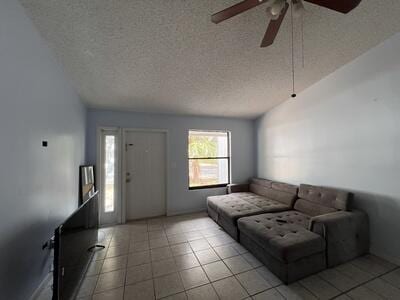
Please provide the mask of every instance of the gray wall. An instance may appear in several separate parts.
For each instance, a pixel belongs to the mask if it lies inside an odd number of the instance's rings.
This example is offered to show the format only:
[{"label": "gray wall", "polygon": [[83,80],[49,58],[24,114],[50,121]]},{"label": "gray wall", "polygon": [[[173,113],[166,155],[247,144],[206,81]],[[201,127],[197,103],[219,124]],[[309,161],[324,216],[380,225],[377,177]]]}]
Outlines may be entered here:
[{"label": "gray wall", "polygon": [[306,183],[344,188],[355,192],[355,200],[354,205],[368,212],[371,222],[372,252],[400,263],[400,240],[398,239],[400,226],[400,40],[399,33],[303,92],[294,100],[289,100],[269,112],[259,119],[256,126],[258,145],[258,175],[264,177],[297,184]]},{"label": "gray wall", "polygon": [[[0,192],[0,299],[28,299],[41,281],[49,271],[49,252],[41,250],[41,246],[53,233],[54,228],[77,207],[78,185],[78,167],[84,160],[85,118],[85,109],[65,78],[62,71],[17,1],[13,0],[1,0],[0,6]],[[49,143],[48,148],[42,148],[41,141],[46,139]]]},{"label": "gray wall", "polygon": [[99,126],[112,126],[126,128],[141,128],[164,129],[168,129],[168,193],[167,214],[175,214],[196,211],[205,209],[206,205],[206,196],[210,195],[224,193],[225,189],[188,190],[187,134],[189,129],[230,130],[232,133],[232,178],[233,182],[240,182],[247,181],[249,177],[253,176],[255,172],[255,143],[253,127],[253,121],[236,119],[195,117],[188,117],[167,115],[147,114],[124,112],[117,112],[97,110],[89,110],[87,118],[88,123],[87,128],[87,158],[93,165],[96,161],[96,128]]}]

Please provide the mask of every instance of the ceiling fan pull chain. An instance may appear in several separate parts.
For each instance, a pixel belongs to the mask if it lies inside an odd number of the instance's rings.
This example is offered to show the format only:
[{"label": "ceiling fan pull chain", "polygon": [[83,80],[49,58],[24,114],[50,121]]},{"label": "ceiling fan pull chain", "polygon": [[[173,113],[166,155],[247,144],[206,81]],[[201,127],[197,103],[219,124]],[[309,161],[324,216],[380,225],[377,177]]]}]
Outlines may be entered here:
[{"label": "ceiling fan pull chain", "polygon": [[304,47],[304,13],[301,17],[301,40],[302,62],[302,68],[306,67],[305,66],[305,62]]},{"label": "ceiling fan pull chain", "polygon": [[293,10],[293,5],[290,5],[291,9],[291,53],[292,75],[292,93],[291,97],[294,98],[296,97],[295,88],[295,74],[294,55],[294,29]]}]

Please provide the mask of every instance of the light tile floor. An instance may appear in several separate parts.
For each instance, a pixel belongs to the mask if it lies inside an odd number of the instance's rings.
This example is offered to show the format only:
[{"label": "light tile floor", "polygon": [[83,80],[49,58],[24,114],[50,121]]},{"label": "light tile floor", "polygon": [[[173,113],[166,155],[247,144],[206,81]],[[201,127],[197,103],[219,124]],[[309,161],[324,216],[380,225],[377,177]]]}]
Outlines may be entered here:
[{"label": "light tile floor", "polygon": [[[200,300],[213,299],[308,299],[400,299],[400,268],[376,256],[368,255],[331,269],[313,275],[288,286],[284,284],[250,253],[227,234],[204,213],[148,219],[100,229],[101,242],[107,248],[96,253],[78,295],[78,300],[107,300],[187,299]],[[51,285],[43,291],[39,299],[51,299]]]}]

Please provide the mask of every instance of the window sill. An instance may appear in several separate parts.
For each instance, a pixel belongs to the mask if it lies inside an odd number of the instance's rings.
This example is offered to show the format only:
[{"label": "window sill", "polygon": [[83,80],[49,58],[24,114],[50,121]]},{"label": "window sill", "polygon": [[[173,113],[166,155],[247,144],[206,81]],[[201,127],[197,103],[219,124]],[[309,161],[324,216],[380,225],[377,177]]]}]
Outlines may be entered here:
[{"label": "window sill", "polygon": [[230,183],[227,183],[223,184],[211,185],[201,186],[189,187],[189,190],[193,190],[206,189],[210,189],[217,188],[228,187],[226,186]]}]

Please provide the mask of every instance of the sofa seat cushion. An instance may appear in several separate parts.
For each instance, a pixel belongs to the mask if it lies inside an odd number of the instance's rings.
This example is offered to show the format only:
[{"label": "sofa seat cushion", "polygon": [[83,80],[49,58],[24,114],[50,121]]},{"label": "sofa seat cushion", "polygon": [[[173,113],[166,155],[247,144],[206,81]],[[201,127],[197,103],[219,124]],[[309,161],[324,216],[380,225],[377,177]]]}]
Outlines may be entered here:
[{"label": "sofa seat cushion", "polygon": [[284,211],[267,215],[265,215],[265,221],[271,221],[276,222],[276,220],[283,220],[283,222],[279,221],[280,222],[284,224],[286,223],[289,224],[298,225],[306,229],[310,229],[309,228],[311,217],[305,214],[298,211],[292,210],[286,210],[288,211]]},{"label": "sofa seat cushion", "polygon": [[220,216],[235,225],[236,225],[239,218],[253,215],[258,214],[281,211],[290,209],[290,207],[282,203],[269,199],[263,197],[255,194],[242,196],[240,199],[236,199],[231,201],[226,201],[218,205],[217,211]]},{"label": "sofa seat cushion", "polygon": [[223,205],[218,206],[218,213],[221,218],[223,218],[230,223],[236,226],[237,222],[238,219],[242,217],[251,216],[255,214],[260,214],[264,212],[261,208],[257,206],[246,201],[242,200],[241,202],[231,203]]},{"label": "sofa seat cushion", "polygon": [[[282,262],[287,263],[325,251],[325,241],[321,236],[310,231],[306,228],[308,225],[307,216],[295,211],[288,212],[262,214],[254,216],[242,218],[238,220],[238,226],[240,233],[245,235],[256,243],[271,255]],[[286,221],[286,223],[276,221],[280,219]]]},{"label": "sofa seat cushion", "polygon": [[207,205],[217,212],[222,218],[236,226],[238,218],[259,214],[273,212],[289,210],[291,207],[282,203],[248,192],[241,193],[236,193],[225,195],[207,197]]},{"label": "sofa seat cushion", "polygon": [[252,199],[247,200],[247,202],[258,207],[259,208],[265,213],[270,212],[283,211],[291,209],[291,207],[283,203],[281,203],[277,201],[261,197],[260,198],[256,197]]},{"label": "sofa seat cushion", "polygon": [[235,193],[224,195],[211,196],[207,197],[207,205],[213,209],[218,212],[218,208],[222,205],[238,203],[242,203],[242,198],[245,197],[249,194],[254,195],[254,194],[246,192],[242,192],[244,193]]}]

